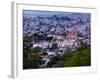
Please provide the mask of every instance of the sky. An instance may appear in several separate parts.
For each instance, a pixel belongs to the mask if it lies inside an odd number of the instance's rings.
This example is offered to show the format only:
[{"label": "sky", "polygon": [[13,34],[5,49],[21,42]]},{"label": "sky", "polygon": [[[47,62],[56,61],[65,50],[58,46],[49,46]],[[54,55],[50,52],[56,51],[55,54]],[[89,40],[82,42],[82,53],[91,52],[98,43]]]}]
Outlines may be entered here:
[{"label": "sky", "polygon": [[30,10],[23,10],[23,15],[26,16],[46,16],[59,15],[64,15],[77,14],[88,14],[86,13],[81,13],[69,12],[60,12],[48,11],[36,11],[32,10],[34,11]]}]

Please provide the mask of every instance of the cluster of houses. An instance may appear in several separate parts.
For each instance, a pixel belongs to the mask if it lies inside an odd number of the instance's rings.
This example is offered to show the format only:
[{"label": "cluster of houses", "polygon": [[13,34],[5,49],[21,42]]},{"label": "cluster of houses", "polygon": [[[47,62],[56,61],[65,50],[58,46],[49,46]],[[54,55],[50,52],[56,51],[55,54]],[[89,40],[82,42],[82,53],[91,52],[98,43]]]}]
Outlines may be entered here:
[{"label": "cluster of houses", "polygon": [[63,56],[66,51],[71,50],[73,51],[80,46],[78,40],[78,32],[76,28],[74,27],[72,27],[69,31],[69,32],[68,36],[64,36],[52,35],[48,35],[53,37],[54,38],[50,41],[44,40],[37,43],[33,42],[33,48],[38,47],[39,47],[43,50],[41,51],[45,51],[47,54],[48,55],[42,56],[43,59],[41,60],[45,61],[45,64],[44,65],[45,67],[50,60],[50,58],[58,55]]},{"label": "cluster of houses", "polygon": [[44,40],[40,41],[37,43],[36,44],[33,40],[33,48],[36,47],[40,47],[44,49],[52,48],[52,45],[55,44],[57,48],[61,49],[62,48],[67,48],[69,45],[69,47],[73,45],[77,47],[78,47],[78,40],[77,42],[78,38],[78,32],[76,28],[74,27],[72,27],[69,31],[69,32],[68,36],[52,35],[48,35],[51,37],[52,37],[54,38],[50,41]]}]

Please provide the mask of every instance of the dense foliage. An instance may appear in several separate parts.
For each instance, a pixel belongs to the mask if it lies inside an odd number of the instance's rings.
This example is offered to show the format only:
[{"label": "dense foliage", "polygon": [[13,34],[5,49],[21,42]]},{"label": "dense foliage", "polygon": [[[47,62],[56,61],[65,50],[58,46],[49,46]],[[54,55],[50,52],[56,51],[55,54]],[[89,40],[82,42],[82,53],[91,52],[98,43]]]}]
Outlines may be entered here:
[{"label": "dense foliage", "polygon": [[91,51],[90,53],[90,47],[85,45],[86,44],[82,44],[76,51],[72,52],[64,52],[66,53],[62,56],[57,56],[52,59],[54,60],[52,60],[48,63],[48,67],[69,67],[82,66],[90,66],[91,64],[91,53],[90,55]]}]

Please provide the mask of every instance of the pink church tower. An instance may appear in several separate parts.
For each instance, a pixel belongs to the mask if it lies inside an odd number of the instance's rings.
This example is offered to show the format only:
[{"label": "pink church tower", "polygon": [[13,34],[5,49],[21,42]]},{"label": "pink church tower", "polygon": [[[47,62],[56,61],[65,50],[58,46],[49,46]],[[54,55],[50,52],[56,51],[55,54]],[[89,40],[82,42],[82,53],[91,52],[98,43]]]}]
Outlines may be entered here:
[{"label": "pink church tower", "polygon": [[76,27],[72,27],[69,31],[69,41],[77,41],[78,36],[78,32]]}]

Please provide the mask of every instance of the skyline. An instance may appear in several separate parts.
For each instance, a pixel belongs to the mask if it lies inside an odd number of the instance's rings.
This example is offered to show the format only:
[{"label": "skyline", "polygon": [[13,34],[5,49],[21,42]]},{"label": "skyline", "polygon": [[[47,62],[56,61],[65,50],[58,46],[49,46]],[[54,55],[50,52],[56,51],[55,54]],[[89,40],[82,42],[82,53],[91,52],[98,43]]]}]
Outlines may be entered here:
[{"label": "skyline", "polygon": [[90,15],[90,13],[86,13],[74,12],[66,12],[52,11],[44,11],[30,10],[23,10],[23,15],[26,16],[53,16],[56,15],[61,16],[65,15],[63,16],[67,15],[65,16],[74,15],[72,14],[77,15],[85,16]]}]

